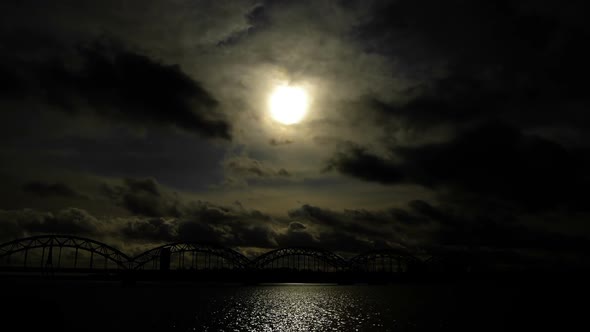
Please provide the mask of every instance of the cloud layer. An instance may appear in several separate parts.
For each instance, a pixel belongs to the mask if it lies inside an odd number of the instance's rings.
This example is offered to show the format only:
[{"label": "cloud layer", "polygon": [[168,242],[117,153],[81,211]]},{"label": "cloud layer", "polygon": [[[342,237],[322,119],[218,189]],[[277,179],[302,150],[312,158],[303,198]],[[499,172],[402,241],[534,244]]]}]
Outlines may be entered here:
[{"label": "cloud layer", "polygon": [[[590,71],[585,43],[590,33],[582,1],[436,1],[432,0],[352,1],[125,1],[80,1],[73,4],[2,3],[0,12],[5,13],[0,28],[0,122],[0,204],[4,239],[45,232],[68,232],[110,238],[123,247],[182,240],[211,241],[252,253],[282,246],[307,245],[348,252],[380,248],[402,248],[416,252],[460,248],[549,251],[557,257],[561,249],[585,254],[590,231],[584,192],[590,183],[586,171],[590,161],[587,81]],[[277,124],[267,113],[267,98],[279,84],[293,84],[308,90],[311,108],[303,122],[292,126]]]}]

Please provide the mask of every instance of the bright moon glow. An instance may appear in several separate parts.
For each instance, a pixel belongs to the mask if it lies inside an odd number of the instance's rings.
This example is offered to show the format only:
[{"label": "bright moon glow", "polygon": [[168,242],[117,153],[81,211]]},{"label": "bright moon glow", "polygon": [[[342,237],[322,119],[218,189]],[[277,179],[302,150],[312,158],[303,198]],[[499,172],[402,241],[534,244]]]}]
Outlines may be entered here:
[{"label": "bright moon glow", "polygon": [[283,124],[288,125],[294,124],[300,122],[304,117],[307,112],[308,104],[308,100],[306,92],[302,88],[286,86],[278,86],[275,90],[271,96],[270,95],[269,104],[270,112],[273,119]]}]

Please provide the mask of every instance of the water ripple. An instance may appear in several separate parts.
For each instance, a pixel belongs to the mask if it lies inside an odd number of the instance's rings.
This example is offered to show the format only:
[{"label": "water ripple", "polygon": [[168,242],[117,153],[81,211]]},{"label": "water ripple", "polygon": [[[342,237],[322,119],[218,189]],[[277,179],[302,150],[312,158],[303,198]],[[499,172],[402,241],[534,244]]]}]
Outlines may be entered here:
[{"label": "water ripple", "polygon": [[286,286],[282,285],[241,289],[237,294],[225,298],[218,308],[209,312],[207,316],[196,317],[194,329],[198,330],[211,331],[333,331],[347,330],[352,331],[382,330],[383,324],[380,320],[380,315],[372,307],[371,303],[367,298],[338,287],[301,285],[295,286]]}]

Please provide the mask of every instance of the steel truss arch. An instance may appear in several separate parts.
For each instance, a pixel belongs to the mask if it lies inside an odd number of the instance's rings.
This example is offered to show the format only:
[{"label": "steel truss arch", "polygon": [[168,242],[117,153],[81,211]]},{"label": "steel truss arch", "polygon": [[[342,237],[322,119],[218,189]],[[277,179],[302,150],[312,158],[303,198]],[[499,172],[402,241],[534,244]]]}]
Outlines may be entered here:
[{"label": "steel truss arch", "polygon": [[139,269],[145,266],[149,262],[159,259],[164,250],[169,250],[169,254],[187,253],[185,252],[204,253],[219,257],[227,260],[239,268],[246,268],[250,262],[250,260],[240,253],[232,249],[220,246],[208,244],[204,244],[193,242],[180,242],[167,244],[151,249],[140,254],[131,259],[130,263],[133,269]]},{"label": "steel truss arch", "polygon": [[[422,261],[418,258],[408,253],[401,250],[391,249],[385,249],[381,250],[374,250],[363,253],[354,257],[349,261],[351,269],[356,270],[365,270],[369,267],[371,263],[383,262],[387,260],[391,264],[392,261],[396,261],[398,271],[404,271],[401,267],[402,265],[415,267],[422,264]],[[386,267],[380,266],[384,269]]]},{"label": "steel truss arch", "polygon": [[348,262],[338,255],[330,251],[322,249],[307,247],[290,247],[288,248],[282,248],[273,250],[259,256],[251,262],[251,267],[255,269],[263,269],[274,261],[289,256],[307,256],[326,261],[333,267],[341,269],[346,269],[348,266]]},{"label": "steel truss arch", "polygon": [[14,240],[0,245],[0,258],[12,255],[18,252],[26,251],[39,248],[73,248],[79,250],[83,250],[101,256],[110,261],[114,262],[119,268],[124,269],[128,268],[129,257],[121,251],[101,242],[86,238],[69,235],[41,235]]}]

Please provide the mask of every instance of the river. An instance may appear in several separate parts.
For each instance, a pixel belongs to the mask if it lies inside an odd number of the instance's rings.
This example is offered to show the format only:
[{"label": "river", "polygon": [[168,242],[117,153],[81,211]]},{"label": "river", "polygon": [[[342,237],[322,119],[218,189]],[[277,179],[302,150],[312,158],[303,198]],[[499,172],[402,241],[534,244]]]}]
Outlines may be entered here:
[{"label": "river", "polygon": [[118,282],[54,281],[4,281],[2,287],[3,301],[6,305],[2,315],[3,324],[16,324],[14,330],[99,331],[459,331],[522,331],[551,326],[560,329],[580,317],[584,307],[571,302],[581,293],[574,293],[578,288],[568,285],[551,287],[538,283],[528,285],[485,282],[441,283],[408,283],[388,285],[273,284],[252,286],[209,284],[179,284],[139,283],[130,287],[124,287]]}]

